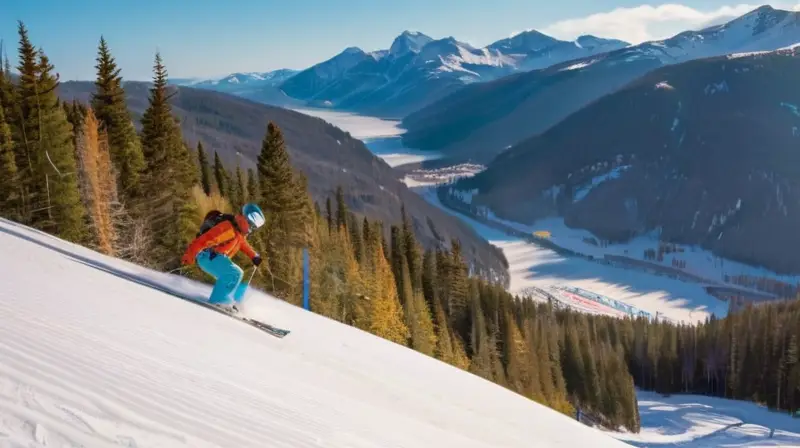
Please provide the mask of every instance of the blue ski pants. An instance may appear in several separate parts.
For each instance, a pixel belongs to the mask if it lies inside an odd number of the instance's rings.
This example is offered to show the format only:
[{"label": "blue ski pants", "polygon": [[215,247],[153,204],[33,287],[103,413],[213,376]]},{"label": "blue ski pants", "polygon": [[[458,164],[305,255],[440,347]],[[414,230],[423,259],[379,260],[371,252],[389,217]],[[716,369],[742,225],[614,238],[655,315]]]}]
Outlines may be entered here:
[{"label": "blue ski pants", "polygon": [[229,303],[234,300],[237,304],[241,302],[248,287],[248,283],[242,283],[243,274],[243,270],[228,257],[220,254],[215,254],[212,250],[208,249],[199,253],[196,258],[199,267],[205,272],[215,278],[216,281],[209,299],[209,303],[217,304],[224,303]]}]

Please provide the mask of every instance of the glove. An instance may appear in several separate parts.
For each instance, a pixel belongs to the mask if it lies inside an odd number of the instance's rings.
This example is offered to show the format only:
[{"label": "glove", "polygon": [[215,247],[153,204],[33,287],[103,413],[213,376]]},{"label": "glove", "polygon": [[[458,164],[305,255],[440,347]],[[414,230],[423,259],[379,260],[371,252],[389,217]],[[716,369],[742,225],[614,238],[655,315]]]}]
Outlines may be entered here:
[{"label": "glove", "polygon": [[259,266],[261,264],[262,260],[261,256],[257,254],[256,255],[252,260],[252,262],[255,266]]},{"label": "glove", "polygon": [[191,257],[191,254],[187,253],[181,258],[181,261],[182,265],[189,265],[193,264],[193,257]]}]

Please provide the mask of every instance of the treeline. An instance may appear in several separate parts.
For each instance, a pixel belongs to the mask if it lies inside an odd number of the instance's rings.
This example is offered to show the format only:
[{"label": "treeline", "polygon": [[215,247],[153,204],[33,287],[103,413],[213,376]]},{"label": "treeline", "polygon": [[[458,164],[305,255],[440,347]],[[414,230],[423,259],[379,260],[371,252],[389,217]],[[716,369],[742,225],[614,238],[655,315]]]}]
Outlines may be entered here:
[{"label": "treeline", "polygon": [[800,301],[791,300],[758,305],[751,305],[722,319],[712,318],[697,326],[676,325],[662,322],[649,322],[643,319],[634,321],[605,319],[618,333],[624,347],[629,368],[637,386],[662,393],[692,393],[752,401],[763,404],[773,409],[794,414],[800,409],[800,364],[798,360],[798,338],[800,334]]},{"label": "treeline", "polygon": [[[58,77],[43,51],[34,47],[23,24],[19,24],[18,78],[12,79],[9,61],[5,60],[0,76],[0,215],[105,253],[163,271],[175,270],[187,244],[193,239],[207,210],[238,211],[245,202],[257,202],[267,214],[267,224],[249,238],[264,260],[252,284],[298,306],[302,299],[302,249],[308,248],[310,259],[311,303],[313,311],[426,354],[487,379],[572,416],[576,405],[613,427],[640,428],[631,375],[625,369],[624,351],[608,325],[601,330],[594,318],[567,312],[555,312],[551,306],[513,297],[501,287],[469,276],[458,241],[425,251],[415,238],[414,224],[403,211],[402,222],[390,225],[360,217],[348,209],[342,187],[321,206],[310,197],[304,175],[292,168],[280,127],[269,122],[255,168],[227,170],[217,153],[209,154],[202,144],[188,145],[171,110],[166,68],[157,53],[148,104],[138,133],[128,112],[120,72],[104,38],[98,47],[96,89],[88,103],[61,102],[57,95]],[[195,266],[184,273],[200,280],[210,280]],[[249,266],[241,254],[240,264]]]}]

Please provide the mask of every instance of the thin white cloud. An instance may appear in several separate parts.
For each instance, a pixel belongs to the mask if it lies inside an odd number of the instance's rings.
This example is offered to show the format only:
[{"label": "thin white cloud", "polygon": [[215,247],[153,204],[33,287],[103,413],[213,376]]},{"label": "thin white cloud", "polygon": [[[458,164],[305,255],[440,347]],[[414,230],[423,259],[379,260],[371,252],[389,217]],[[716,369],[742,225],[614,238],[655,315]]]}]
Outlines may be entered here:
[{"label": "thin white cloud", "polygon": [[[679,4],[663,4],[658,6],[644,5],[628,8],[618,8],[608,12],[598,13],[587,16],[560,21],[552,24],[540,31],[561,39],[573,39],[583,34],[590,34],[602,37],[619,39],[635,44],[647,41],[667,38],[686,30],[699,29],[714,24],[722,23],[747,13],[761,6],[756,4],[741,4],[725,6],[709,11],[703,11]],[[800,4],[773,4],[775,8],[800,11]]]}]

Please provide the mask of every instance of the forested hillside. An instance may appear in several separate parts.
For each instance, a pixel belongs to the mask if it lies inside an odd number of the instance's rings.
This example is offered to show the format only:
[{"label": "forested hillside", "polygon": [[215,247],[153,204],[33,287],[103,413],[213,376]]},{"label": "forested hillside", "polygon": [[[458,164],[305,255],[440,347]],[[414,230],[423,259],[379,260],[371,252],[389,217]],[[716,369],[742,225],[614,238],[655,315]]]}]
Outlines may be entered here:
[{"label": "forested hillside", "polygon": [[[361,141],[321,119],[290,110],[258,103],[229,94],[202,89],[171,85],[167,87],[172,114],[178,118],[183,138],[194,151],[200,142],[211,160],[218,156],[221,162],[232,174],[239,165],[244,172],[255,168],[267,124],[271,121],[281,129],[293,166],[307,176],[309,193],[321,203],[341,186],[348,206],[357,214],[388,222],[399,222],[401,204],[405,206],[417,237],[426,248],[434,248],[455,238],[462,242],[462,251],[473,269],[489,278],[506,279],[507,275],[503,254],[480,237],[467,225],[430,204],[407,188],[390,166],[370,152]],[[149,105],[150,83],[121,80],[121,90],[136,129],[141,131],[143,114]],[[57,93],[63,101],[89,103],[98,88],[90,81],[71,81],[58,84]]]}]

